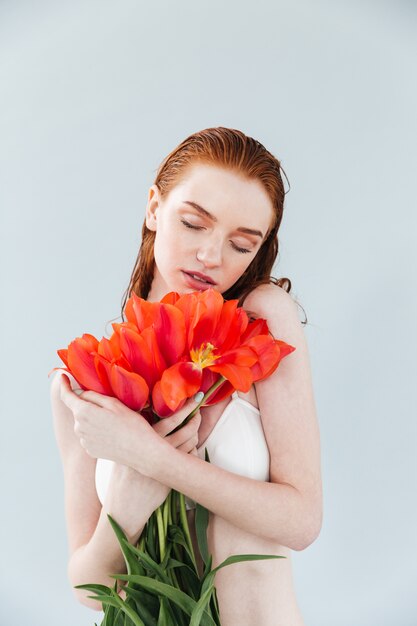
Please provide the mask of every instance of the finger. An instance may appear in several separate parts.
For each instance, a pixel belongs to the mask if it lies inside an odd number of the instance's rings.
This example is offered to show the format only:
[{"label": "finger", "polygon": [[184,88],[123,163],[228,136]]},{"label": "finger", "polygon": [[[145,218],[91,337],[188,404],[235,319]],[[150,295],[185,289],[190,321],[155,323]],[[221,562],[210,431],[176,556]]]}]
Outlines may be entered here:
[{"label": "finger", "polygon": [[108,396],[89,390],[73,389],[69,380],[65,374],[61,374],[61,398],[66,405],[74,412],[76,410],[81,408],[82,406],[81,402],[89,402],[101,407],[110,409],[119,401],[115,398]]},{"label": "finger", "polygon": [[79,397],[84,400],[92,403],[103,408],[112,409],[118,404],[123,404],[117,398],[110,396],[105,395],[91,390],[85,390],[80,393]]},{"label": "finger", "polygon": [[70,381],[68,377],[62,373],[60,383],[60,395],[61,399],[64,403],[70,410],[74,412],[80,407],[81,401],[76,393],[72,389]]},{"label": "finger", "polygon": [[194,436],[178,446],[177,445],[177,449],[185,452],[190,453],[194,450],[197,451],[196,447],[198,442],[198,437]]},{"label": "finger", "polygon": [[201,422],[201,418],[199,414],[192,418],[188,424],[180,429],[174,433],[166,436],[165,438],[174,448],[179,446],[193,437],[198,437],[198,430]]},{"label": "finger", "polygon": [[158,423],[154,425],[154,428],[159,435],[163,437],[167,437],[171,433],[177,428],[179,429],[175,432],[185,431],[185,434],[191,430],[196,430],[200,427],[201,421],[201,415],[200,411],[198,411],[191,420],[185,426],[181,426],[181,423],[172,425],[172,421],[168,426],[165,423],[165,419]]},{"label": "finger", "polygon": [[180,410],[176,411],[172,416],[161,419],[154,427],[158,434],[164,437],[173,430],[181,424],[185,419],[199,404],[193,399],[189,399]]}]

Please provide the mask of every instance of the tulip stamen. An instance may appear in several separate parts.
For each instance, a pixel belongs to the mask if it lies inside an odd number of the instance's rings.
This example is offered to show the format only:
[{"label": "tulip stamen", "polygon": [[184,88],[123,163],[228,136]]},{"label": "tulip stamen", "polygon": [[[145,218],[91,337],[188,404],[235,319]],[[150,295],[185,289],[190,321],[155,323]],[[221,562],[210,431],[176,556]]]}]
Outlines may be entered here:
[{"label": "tulip stamen", "polygon": [[200,348],[196,349],[191,349],[190,354],[192,362],[198,365],[202,369],[209,366],[213,364],[218,357],[214,354],[215,346],[209,342],[201,344]]}]

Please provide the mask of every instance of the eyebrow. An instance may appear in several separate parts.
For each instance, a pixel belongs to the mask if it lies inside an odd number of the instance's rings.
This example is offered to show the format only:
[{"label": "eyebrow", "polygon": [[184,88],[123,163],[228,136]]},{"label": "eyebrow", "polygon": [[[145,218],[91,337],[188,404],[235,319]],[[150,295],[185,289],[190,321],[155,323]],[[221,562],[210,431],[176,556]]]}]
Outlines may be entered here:
[{"label": "eyebrow", "polygon": [[[196,203],[192,201],[184,201],[184,203],[189,205],[196,209],[200,213],[214,222],[218,222],[217,218],[205,209]],[[261,238],[265,235],[260,231],[244,227],[238,227],[236,230],[243,233],[255,235]]]}]

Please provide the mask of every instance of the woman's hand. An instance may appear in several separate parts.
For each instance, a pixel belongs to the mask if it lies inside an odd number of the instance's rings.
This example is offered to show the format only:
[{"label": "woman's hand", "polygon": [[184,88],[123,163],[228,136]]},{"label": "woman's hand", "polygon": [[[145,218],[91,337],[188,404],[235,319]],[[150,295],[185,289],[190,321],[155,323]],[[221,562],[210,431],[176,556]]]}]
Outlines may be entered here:
[{"label": "woman's hand", "polygon": [[[170,491],[169,487],[150,477],[144,475],[130,467],[114,463],[112,478],[118,486],[117,491],[119,499],[122,496],[120,486],[128,486],[129,501],[123,500],[123,515],[125,520],[127,514],[132,510],[132,520],[136,521],[135,513],[139,505],[136,501],[139,496],[142,505],[144,499],[150,502],[153,511],[164,502]],[[169,417],[161,420],[153,426],[154,430],[174,447],[187,453],[197,454],[198,432],[201,421],[201,415],[199,410],[186,426],[182,427],[175,434],[169,435],[184,419],[182,412],[178,412]],[[187,411],[187,415],[194,409],[190,400],[190,407]]]},{"label": "woman's hand", "polygon": [[152,475],[152,467],[159,455],[163,455],[163,445],[161,445],[161,438],[182,451],[196,453],[201,415],[199,411],[188,424],[171,435],[169,433],[176,428],[198,404],[191,399],[176,413],[152,426],[148,422],[117,399],[91,391],[83,391],[78,395],[72,389],[68,378],[64,373],[61,377],[61,399],[72,411],[74,418],[74,432],[79,438],[81,445],[91,457],[108,459],[120,464],[132,467],[148,476]]}]

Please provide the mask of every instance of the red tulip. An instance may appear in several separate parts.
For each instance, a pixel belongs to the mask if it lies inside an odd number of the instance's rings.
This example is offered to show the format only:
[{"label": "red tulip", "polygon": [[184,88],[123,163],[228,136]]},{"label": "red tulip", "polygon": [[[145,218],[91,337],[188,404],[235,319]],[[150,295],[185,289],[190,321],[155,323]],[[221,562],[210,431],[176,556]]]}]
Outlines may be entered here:
[{"label": "red tulip", "polygon": [[236,389],[247,393],[254,381],[265,377],[277,367],[282,356],[278,343],[268,334],[268,328],[265,320],[256,320],[250,323],[246,312],[237,305],[237,300],[225,302],[219,292],[211,288],[203,291],[185,294],[177,298],[177,294],[167,294],[164,300],[172,302],[184,315],[187,344],[182,360],[162,372],[160,384],[155,385],[152,395],[153,404],[157,413],[161,416],[177,410],[181,403],[201,388],[208,392],[206,370],[221,376],[227,381],[208,399],[210,404],[226,397]]},{"label": "red tulip", "polygon": [[209,405],[228,397],[235,389],[247,392],[253,383],[270,375],[276,368],[281,360],[296,348],[270,336],[266,321],[261,319],[250,322],[245,310],[238,306],[238,300],[224,301],[222,295],[212,288],[203,291],[181,295],[171,291],[159,302],[149,302],[133,294],[126,303],[125,312],[127,321],[113,325],[113,333],[109,339],[103,337],[99,342],[93,335],[85,334],[70,343],[68,349],[58,350],[58,354],[70,372],[83,388],[118,397],[124,404],[137,411],[143,410],[149,420],[149,399],[155,413],[161,417],[170,415],[184,404],[186,400],[201,389],[207,396],[204,403]]}]

